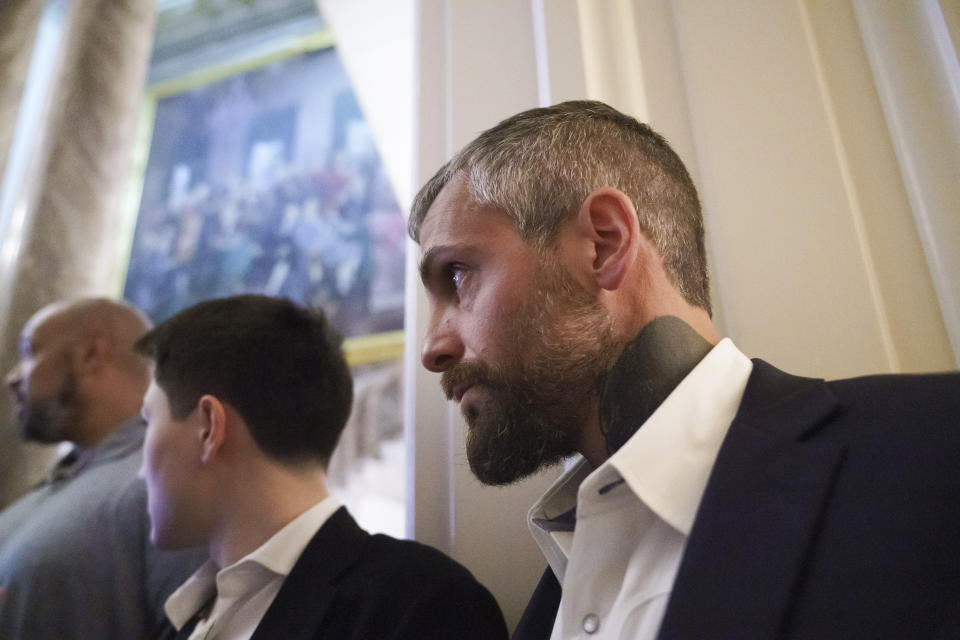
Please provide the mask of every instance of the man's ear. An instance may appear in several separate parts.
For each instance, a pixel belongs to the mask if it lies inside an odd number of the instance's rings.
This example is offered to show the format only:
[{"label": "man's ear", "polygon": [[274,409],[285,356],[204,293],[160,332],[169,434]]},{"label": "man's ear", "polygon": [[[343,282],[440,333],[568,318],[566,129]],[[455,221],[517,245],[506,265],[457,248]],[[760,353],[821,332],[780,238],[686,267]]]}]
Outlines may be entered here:
[{"label": "man's ear", "polygon": [[226,410],[222,402],[213,395],[203,395],[198,402],[198,409],[201,422],[199,434],[202,449],[201,458],[202,463],[208,463],[221,451],[227,436],[227,417]]},{"label": "man's ear", "polygon": [[612,290],[619,288],[636,259],[641,244],[639,224],[635,208],[630,198],[620,191],[612,188],[601,188],[590,193],[583,203],[578,213],[577,222],[580,231],[589,239],[593,246],[591,271],[597,286],[603,289]]},{"label": "man's ear", "polygon": [[109,345],[107,340],[103,336],[94,334],[84,338],[75,345],[73,353],[74,357],[75,370],[81,375],[95,373],[101,370],[107,360],[109,349]]}]

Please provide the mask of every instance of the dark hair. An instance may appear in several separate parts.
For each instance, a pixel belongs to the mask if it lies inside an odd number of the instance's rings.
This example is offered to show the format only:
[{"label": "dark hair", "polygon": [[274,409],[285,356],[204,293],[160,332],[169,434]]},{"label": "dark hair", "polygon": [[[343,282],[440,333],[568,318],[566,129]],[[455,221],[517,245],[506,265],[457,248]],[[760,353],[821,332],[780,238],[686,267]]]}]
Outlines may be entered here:
[{"label": "dark hair", "polygon": [[342,337],[330,326],[322,311],[305,309],[288,300],[255,295],[244,295],[201,302],[172,316],[142,337],[134,348],[155,361],[155,380],[168,396],[172,416],[180,421],[193,411],[202,395],[211,394],[240,412],[259,448],[275,459],[290,463],[317,461],[327,464],[348,418],[352,401],[352,378],[341,349]]},{"label": "dark hair", "polygon": [[455,155],[421,189],[414,200],[408,225],[409,236],[419,242],[419,230],[428,210],[445,185],[458,173],[464,177],[470,198],[478,204],[493,206],[510,216],[521,238],[543,248],[551,243],[564,222],[577,212],[588,195],[597,188],[608,187],[619,189],[631,199],[637,212],[640,226],[660,255],[667,275],[688,302],[711,312],[702,214],[696,189],[682,161],[661,135],[635,119],[597,101],[571,101],[544,108],[532,109],[512,116],[484,132]]}]

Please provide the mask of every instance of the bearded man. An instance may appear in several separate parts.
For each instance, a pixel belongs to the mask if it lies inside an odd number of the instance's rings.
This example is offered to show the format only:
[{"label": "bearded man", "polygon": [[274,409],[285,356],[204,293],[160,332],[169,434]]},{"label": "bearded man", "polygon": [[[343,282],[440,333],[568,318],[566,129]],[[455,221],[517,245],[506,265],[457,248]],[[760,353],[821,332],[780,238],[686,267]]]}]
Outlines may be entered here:
[{"label": "bearded man", "polygon": [[485,484],[508,484],[577,453],[578,458],[529,512],[529,526],[549,565],[515,633],[514,638],[953,637],[960,635],[960,463],[960,375],[878,376],[830,382],[791,376],[760,360],[750,360],[712,326],[702,215],[696,190],[683,164],[661,135],[603,103],[579,101],[519,113],[485,132],[451,159],[418,193],[410,215],[410,236],[421,245],[421,277],[431,306],[421,362],[439,374],[445,395],[460,404],[468,425],[467,454],[472,471]]},{"label": "bearded man", "polygon": [[70,442],[72,448],[55,466],[46,479],[0,515],[0,638],[147,638],[159,633],[164,622],[163,604],[167,596],[203,561],[202,551],[156,552],[150,544],[145,485],[138,478],[145,427],[137,412],[150,378],[148,362],[133,352],[133,343],[150,328],[148,319],[135,308],[102,298],[55,302],[36,313],[24,327],[19,341],[20,360],[6,378],[15,405],[15,421],[24,440],[47,444]]}]

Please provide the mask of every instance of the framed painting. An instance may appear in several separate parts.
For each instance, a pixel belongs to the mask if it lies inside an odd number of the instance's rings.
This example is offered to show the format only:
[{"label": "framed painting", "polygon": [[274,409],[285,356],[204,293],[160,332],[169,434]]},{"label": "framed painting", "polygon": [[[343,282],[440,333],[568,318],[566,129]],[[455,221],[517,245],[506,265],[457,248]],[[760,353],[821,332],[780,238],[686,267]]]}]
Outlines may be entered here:
[{"label": "framed painting", "polygon": [[345,350],[352,365],[398,358],[403,347],[405,221],[347,77],[327,32],[316,34],[294,46],[242,64],[206,70],[149,87],[139,171],[132,192],[129,253],[122,295],[157,321],[201,300],[243,293],[289,297],[299,303],[322,307],[346,339]]}]

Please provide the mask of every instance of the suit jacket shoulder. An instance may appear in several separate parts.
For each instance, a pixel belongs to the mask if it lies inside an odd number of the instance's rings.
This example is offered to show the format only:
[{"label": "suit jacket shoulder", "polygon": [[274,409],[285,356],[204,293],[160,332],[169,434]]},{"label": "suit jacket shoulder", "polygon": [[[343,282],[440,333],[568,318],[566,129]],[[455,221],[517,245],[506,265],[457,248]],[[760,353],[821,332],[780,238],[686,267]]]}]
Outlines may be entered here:
[{"label": "suit jacket shoulder", "polygon": [[791,376],[757,360],[740,409],[722,445],[694,523],[661,630],[661,638],[735,635],[741,637],[946,637],[960,632],[960,515],[954,507],[960,500],[960,441],[960,374],[875,376],[830,382]]}]

